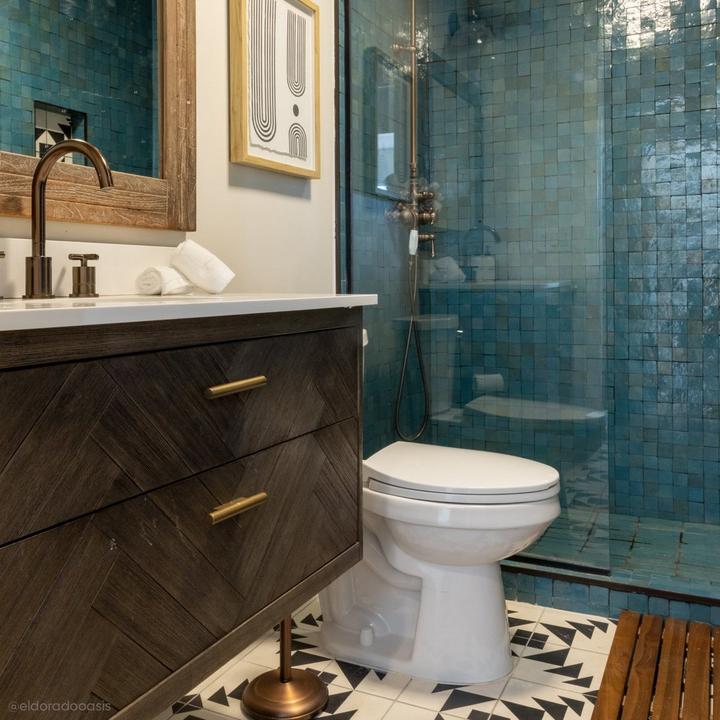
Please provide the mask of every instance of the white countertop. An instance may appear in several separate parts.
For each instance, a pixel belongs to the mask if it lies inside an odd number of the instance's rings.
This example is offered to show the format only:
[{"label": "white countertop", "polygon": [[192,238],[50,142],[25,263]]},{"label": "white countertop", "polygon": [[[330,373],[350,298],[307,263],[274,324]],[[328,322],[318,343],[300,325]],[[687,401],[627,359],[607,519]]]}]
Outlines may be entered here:
[{"label": "white countertop", "polygon": [[377,295],[291,294],[226,294],[220,295],[153,296],[108,296],[92,299],[59,298],[50,300],[30,300],[10,299],[0,300],[0,332],[20,330],[53,328],[227,316],[377,305]]}]

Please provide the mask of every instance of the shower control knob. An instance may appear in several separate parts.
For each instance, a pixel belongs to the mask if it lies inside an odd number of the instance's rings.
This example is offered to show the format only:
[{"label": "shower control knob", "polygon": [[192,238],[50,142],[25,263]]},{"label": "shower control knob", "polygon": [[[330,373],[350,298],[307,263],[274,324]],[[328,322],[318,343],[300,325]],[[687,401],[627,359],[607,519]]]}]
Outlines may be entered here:
[{"label": "shower control knob", "polygon": [[428,211],[421,211],[418,215],[418,223],[421,225],[433,225],[437,218],[437,213],[433,210]]}]

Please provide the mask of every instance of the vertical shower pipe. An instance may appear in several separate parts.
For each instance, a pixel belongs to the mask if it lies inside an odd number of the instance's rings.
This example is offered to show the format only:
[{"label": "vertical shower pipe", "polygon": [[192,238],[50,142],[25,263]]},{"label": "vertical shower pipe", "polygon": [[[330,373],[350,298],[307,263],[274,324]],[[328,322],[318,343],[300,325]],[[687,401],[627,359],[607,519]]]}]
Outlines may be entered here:
[{"label": "vertical shower pipe", "polygon": [[[418,121],[418,86],[416,0],[411,0],[410,44],[409,49],[411,56],[410,128],[410,159],[409,206],[404,209],[403,214],[411,213],[411,233],[415,233],[414,249],[410,250],[408,269],[410,316],[395,404],[395,416],[394,421],[396,433],[401,440],[408,442],[419,440],[426,430],[430,419],[430,391],[417,321],[417,282],[418,266],[417,247],[420,223],[420,194],[418,188]],[[422,422],[416,432],[408,434],[401,429],[400,417],[403,393],[406,381],[411,345],[414,338],[423,391],[424,408]],[[434,255],[434,235],[429,235],[425,238],[433,243],[433,257]]]},{"label": "vertical shower pipe", "polygon": [[419,231],[418,204],[418,124],[417,120],[418,110],[418,55],[416,9],[416,0],[411,0],[410,39],[411,71],[410,112],[410,200],[413,213],[412,227],[415,231]]}]

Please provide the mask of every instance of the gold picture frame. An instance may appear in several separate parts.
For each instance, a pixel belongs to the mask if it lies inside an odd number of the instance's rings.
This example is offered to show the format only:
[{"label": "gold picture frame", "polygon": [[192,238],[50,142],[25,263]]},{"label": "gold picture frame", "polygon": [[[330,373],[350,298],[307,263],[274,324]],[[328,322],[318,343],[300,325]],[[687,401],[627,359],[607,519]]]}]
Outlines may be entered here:
[{"label": "gold picture frame", "polygon": [[310,0],[229,0],[230,94],[230,158],[233,162],[306,178],[319,178],[321,157],[320,126],[320,8]]}]

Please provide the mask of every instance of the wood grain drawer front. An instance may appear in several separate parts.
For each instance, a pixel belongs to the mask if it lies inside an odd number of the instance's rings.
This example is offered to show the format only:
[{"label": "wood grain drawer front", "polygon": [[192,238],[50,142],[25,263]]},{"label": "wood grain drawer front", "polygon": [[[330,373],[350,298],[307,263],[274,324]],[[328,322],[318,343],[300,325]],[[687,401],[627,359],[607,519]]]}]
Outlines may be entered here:
[{"label": "wood grain drawer front", "polygon": [[[105,712],[53,714],[53,718],[105,718],[131,702],[264,607],[359,541],[357,421],[350,420],[264,451],[224,467],[122,503],[0,549],[0,576],[13,579],[0,585],[0,707],[23,700],[109,703]],[[207,514],[217,504],[262,490],[268,493],[268,501],[249,512],[212,527]]]},{"label": "wood grain drawer front", "polygon": [[[0,498],[0,544],[231,461],[270,446],[357,415],[358,355],[356,329],[351,328],[124,356],[100,360],[0,372]],[[260,389],[215,400],[205,398],[207,387],[264,374],[269,382]]]}]

